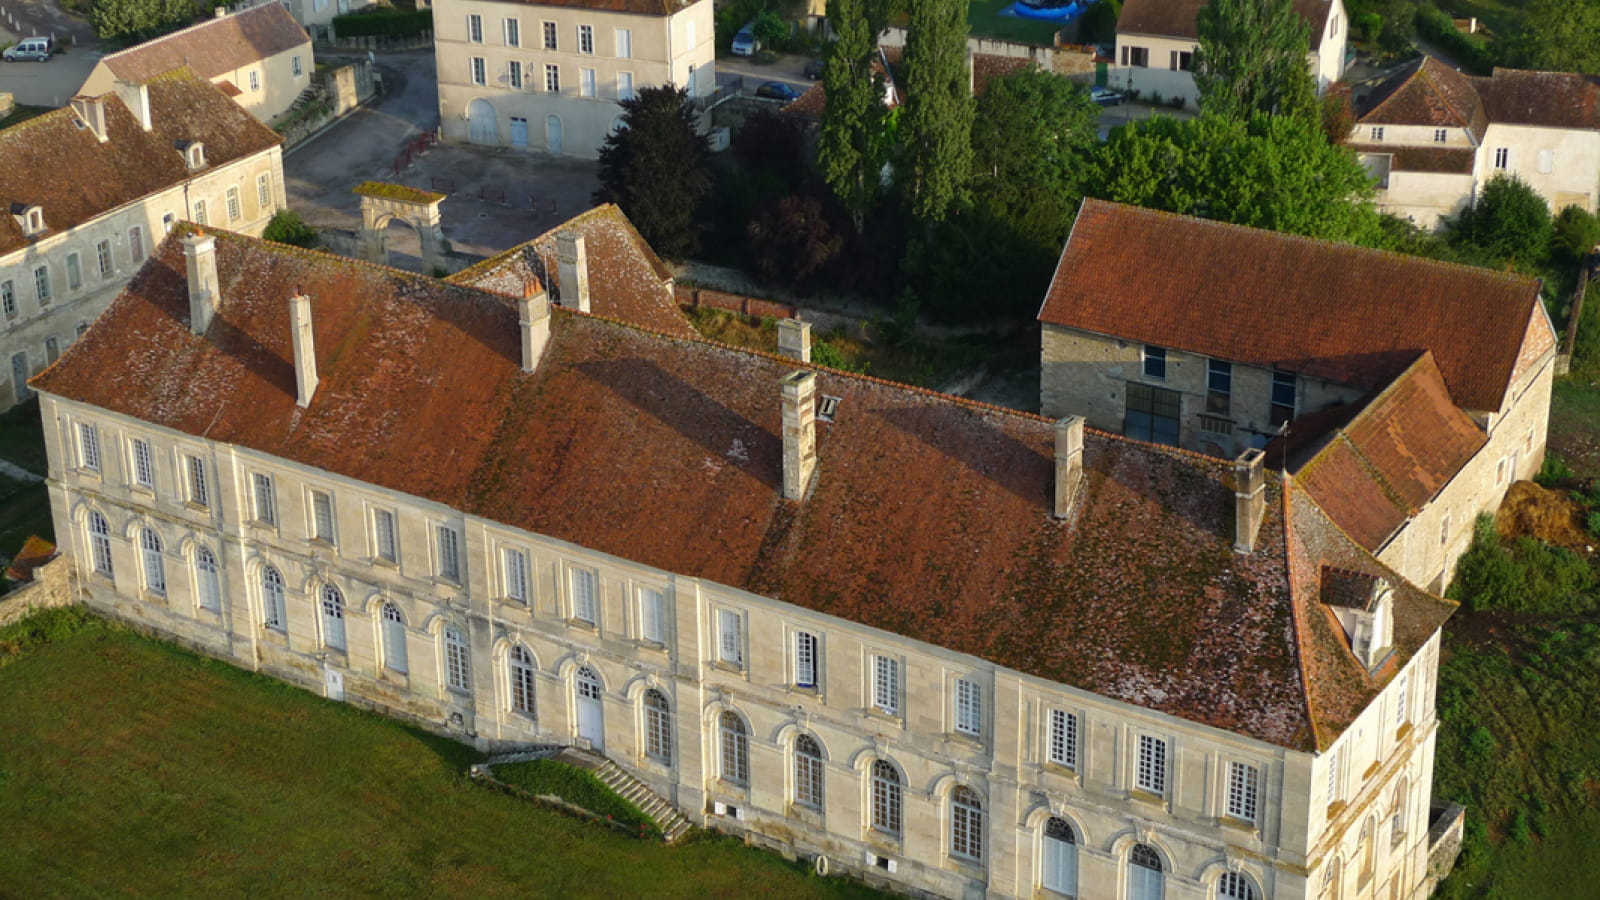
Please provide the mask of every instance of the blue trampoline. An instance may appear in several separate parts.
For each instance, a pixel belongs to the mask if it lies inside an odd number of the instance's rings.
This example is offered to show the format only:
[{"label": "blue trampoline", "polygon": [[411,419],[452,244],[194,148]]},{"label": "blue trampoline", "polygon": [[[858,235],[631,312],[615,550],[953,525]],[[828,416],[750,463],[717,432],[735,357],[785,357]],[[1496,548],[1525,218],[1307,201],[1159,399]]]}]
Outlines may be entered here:
[{"label": "blue trampoline", "polygon": [[1036,6],[1018,2],[1011,5],[1003,13],[1031,19],[1064,22],[1069,22],[1081,15],[1087,5],[1075,0],[1063,6]]}]

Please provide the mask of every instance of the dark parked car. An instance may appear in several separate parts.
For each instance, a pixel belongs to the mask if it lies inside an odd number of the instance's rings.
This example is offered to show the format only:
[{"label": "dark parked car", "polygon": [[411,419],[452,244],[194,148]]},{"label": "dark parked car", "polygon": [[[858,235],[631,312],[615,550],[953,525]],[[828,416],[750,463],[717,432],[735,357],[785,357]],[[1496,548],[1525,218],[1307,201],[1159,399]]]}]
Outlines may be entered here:
[{"label": "dark parked car", "polygon": [[819,80],[823,77],[825,69],[825,60],[817,59],[807,63],[804,69],[804,75],[809,80],[815,81]]},{"label": "dark parked car", "polygon": [[1122,91],[1101,87],[1096,87],[1091,89],[1091,99],[1096,103],[1102,106],[1111,106],[1120,105],[1126,102],[1126,96]]},{"label": "dark parked car", "polygon": [[775,99],[787,101],[792,101],[800,97],[800,92],[793,87],[783,82],[775,81],[771,81],[761,84],[756,91],[756,96],[762,98]]}]

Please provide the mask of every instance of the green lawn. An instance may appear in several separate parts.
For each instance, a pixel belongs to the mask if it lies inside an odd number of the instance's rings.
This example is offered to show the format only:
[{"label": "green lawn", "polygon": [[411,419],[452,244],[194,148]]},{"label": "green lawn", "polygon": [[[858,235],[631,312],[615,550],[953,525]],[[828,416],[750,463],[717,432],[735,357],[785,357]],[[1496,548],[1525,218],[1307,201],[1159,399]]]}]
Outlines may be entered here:
[{"label": "green lawn", "polygon": [[971,34],[983,37],[1049,46],[1054,45],[1054,35],[1065,25],[1061,24],[1000,14],[1015,0],[970,0],[968,18]]},{"label": "green lawn", "polygon": [[[727,839],[700,839],[675,847],[637,840],[473,784],[463,773],[480,755],[463,746],[120,630],[99,625],[22,652],[0,672],[0,895],[22,897],[118,896],[344,896],[841,898],[881,896],[849,881],[817,879],[800,866]],[[17,638],[0,632],[0,658]]]}]

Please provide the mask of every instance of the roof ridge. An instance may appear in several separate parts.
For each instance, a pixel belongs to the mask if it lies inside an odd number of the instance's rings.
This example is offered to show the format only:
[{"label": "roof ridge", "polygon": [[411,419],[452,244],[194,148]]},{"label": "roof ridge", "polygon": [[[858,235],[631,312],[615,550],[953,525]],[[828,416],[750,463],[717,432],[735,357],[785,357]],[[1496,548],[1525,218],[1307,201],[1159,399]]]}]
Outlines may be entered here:
[{"label": "roof ridge", "polygon": [[[1469,112],[1464,115],[1441,89],[1432,77],[1422,79],[1424,86],[1440,100],[1461,122],[1463,126],[1470,127],[1472,117]],[[1482,104],[1482,98],[1478,95],[1476,87],[1468,80],[1468,86],[1471,90],[1474,97]],[[1425,59],[1432,59],[1431,55]]]},{"label": "roof ridge", "polygon": [[155,37],[132,46],[102,56],[101,61],[110,61],[151,47],[177,37],[186,36],[190,33],[223,22],[280,4],[268,2],[260,4],[238,12],[220,16],[214,15],[175,31]]},{"label": "roof ridge", "polygon": [[1359,118],[1364,119],[1377,113],[1392,101],[1404,88],[1411,80],[1419,75],[1430,57],[1425,54],[1412,70],[1400,79],[1401,83],[1377,104]]}]

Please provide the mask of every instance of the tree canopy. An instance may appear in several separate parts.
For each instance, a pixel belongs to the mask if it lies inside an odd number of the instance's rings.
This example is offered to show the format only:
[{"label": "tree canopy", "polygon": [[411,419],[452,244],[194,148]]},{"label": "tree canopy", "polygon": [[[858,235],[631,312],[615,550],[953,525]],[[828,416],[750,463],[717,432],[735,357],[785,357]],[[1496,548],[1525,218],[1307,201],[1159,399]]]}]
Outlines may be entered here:
[{"label": "tree canopy", "polygon": [[837,39],[828,48],[823,78],[826,101],[820,124],[817,157],[821,176],[851,216],[858,230],[881,194],[881,171],[887,157],[884,139],[886,112],[883,98],[883,76],[872,68],[875,44],[864,0],[831,0],[828,15]]},{"label": "tree canopy", "polygon": [[659,254],[676,260],[696,251],[699,235],[697,212],[712,183],[708,165],[708,139],[696,132],[697,116],[684,89],[665,86],[641,89],[633,99],[619,101],[623,109],[622,126],[606,138],[599,152],[599,189],[595,195],[596,202],[616,202],[648,242]]},{"label": "tree canopy", "polygon": [[186,26],[195,18],[195,7],[191,0],[92,0],[89,9],[88,18],[98,38],[124,45],[139,42]]},{"label": "tree canopy", "polygon": [[1289,0],[1211,0],[1199,9],[1197,21],[1199,44],[1194,75],[1202,111],[1224,118],[1246,120],[1256,114],[1316,116],[1315,86],[1308,71],[1309,27]]},{"label": "tree canopy", "polygon": [[1552,221],[1548,203],[1526,182],[1513,174],[1501,173],[1492,178],[1482,189],[1474,205],[1463,212],[1454,226],[1454,239],[1480,251],[1485,258],[1525,270],[1531,270],[1543,263],[1549,254],[1552,232]]},{"label": "tree canopy", "polygon": [[1527,9],[1523,33],[1520,37],[1521,53],[1529,67],[1548,70],[1600,74],[1600,0],[1532,0]]},{"label": "tree canopy", "polygon": [[973,106],[966,56],[968,26],[965,0],[910,0],[912,26],[908,32],[904,63],[905,107],[900,124],[904,161],[902,177],[910,215],[921,224],[943,222],[960,199],[970,171]]}]

